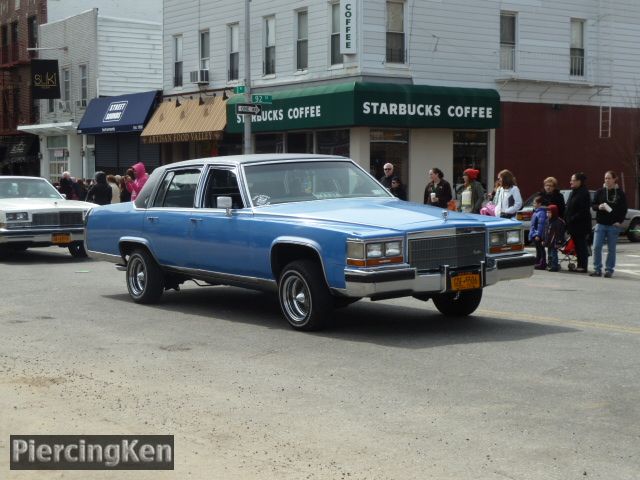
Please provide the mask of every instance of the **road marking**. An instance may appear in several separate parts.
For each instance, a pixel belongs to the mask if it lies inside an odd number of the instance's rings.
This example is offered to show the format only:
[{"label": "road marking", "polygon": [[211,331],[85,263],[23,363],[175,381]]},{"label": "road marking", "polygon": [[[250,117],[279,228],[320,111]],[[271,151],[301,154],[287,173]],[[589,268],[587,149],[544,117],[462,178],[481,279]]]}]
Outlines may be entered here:
[{"label": "road marking", "polygon": [[637,334],[640,335],[640,327],[628,326],[622,326],[607,324],[596,322],[591,322],[542,316],[511,312],[504,312],[481,309],[477,313],[504,318],[511,319],[544,323],[548,323],[567,326],[568,325],[582,328],[586,328],[616,332]]}]

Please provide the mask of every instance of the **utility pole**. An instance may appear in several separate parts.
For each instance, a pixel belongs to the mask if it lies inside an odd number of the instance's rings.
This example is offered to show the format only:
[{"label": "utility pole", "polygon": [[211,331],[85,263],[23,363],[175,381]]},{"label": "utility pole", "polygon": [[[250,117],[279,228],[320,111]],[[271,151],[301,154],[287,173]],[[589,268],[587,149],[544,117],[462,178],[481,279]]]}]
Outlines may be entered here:
[{"label": "utility pole", "polygon": [[[250,53],[250,0],[245,0],[245,17],[244,21],[245,25],[245,87],[245,103],[252,103],[251,86]],[[243,115],[244,121],[244,143],[243,154],[249,154],[253,153],[252,139],[251,134],[251,115],[248,114]]]}]

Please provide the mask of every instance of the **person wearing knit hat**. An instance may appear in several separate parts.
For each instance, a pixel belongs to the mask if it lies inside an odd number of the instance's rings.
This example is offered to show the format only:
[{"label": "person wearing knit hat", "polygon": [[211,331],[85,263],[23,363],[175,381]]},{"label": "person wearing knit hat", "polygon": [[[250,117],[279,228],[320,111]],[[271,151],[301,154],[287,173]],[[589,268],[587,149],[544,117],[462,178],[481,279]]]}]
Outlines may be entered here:
[{"label": "person wearing knit hat", "polygon": [[549,271],[556,272],[560,270],[560,266],[558,260],[558,249],[564,244],[565,230],[565,223],[563,219],[559,217],[559,208],[554,204],[547,205],[547,223],[545,229],[544,244],[546,245],[548,252],[548,256],[547,267]]},{"label": "person wearing knit hat", "polygon": [[480,213],[485,193],[484,189],[477,179],[479,175],[479,170],[469,168],[463,171],[463,175],[464,185],[461,194],[460,211],[468,213]]}]

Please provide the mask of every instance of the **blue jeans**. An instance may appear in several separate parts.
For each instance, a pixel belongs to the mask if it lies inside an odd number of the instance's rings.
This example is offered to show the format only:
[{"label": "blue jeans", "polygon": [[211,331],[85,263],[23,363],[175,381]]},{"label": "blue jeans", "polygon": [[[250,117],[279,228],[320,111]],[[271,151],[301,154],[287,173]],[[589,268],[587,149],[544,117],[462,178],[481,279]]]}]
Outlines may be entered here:
[{"label": "blue jeans", "polygon": [[558,269],[559,267],[558,255],[558,251],[556,247],[554,246],[549,246],[548,249],[548,259],[547,266],[553,269]]},{"label": "blue jeans", "polygon": [[593,247],[593,253],[594,269],[597,273],[602,271],[602,250],[606,239],[607,246],[606,271],[613,273],[616,260],[616,246],[620,230],[618,227],[610,225],[597,224],[595,228]]}]

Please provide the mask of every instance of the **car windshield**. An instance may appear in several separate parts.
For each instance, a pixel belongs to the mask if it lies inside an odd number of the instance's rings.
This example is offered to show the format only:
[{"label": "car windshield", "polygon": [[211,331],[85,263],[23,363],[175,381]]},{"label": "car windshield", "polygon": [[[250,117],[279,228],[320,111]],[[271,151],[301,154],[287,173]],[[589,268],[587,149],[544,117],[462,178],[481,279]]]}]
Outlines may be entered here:
[{"label": "car windshield", "polygon": [[249,192],[254,206],[261,206],[304,201],[327,199],[365,197],[391,197],[390,193],[372,178],[352,163],[348,161],[322,161],[314,160],[303,162],[289,162],[253,165],[245,166],[245,172]]},{"label": "car windshield", "polygon": [[53,186],[45,180],[36,178],[32,179],[22,178],[18,179],[14,178],[0,178],[0,199],[15,198],[40,198],[61,199],[63,198]]}]

